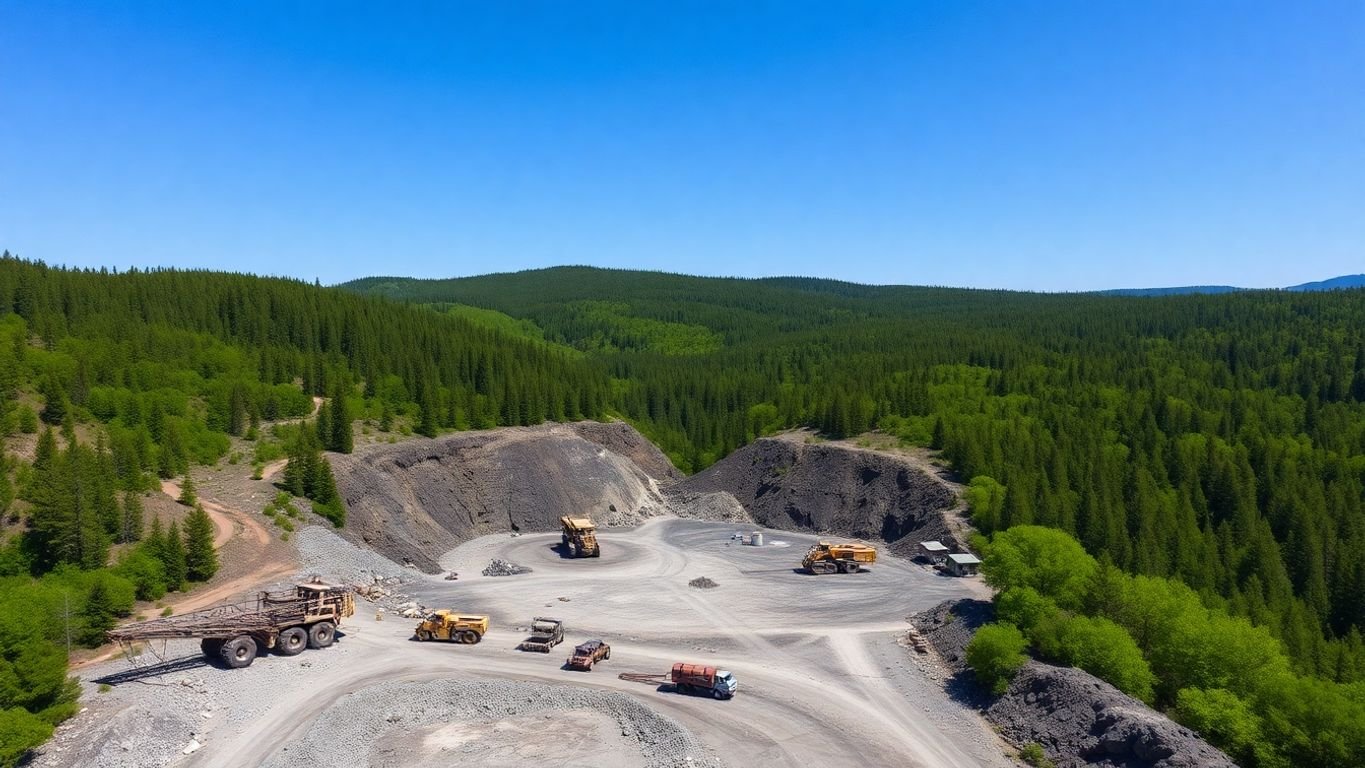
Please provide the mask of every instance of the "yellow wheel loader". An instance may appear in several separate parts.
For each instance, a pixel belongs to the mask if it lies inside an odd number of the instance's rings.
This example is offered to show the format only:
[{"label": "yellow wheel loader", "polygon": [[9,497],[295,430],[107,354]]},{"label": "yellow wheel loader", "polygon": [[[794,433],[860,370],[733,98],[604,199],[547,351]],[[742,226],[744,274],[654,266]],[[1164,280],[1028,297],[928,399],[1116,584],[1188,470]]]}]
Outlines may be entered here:
[{"label": "yellow wheel loader", "polygon": [[442,609],[427,616],[418,626],[415,631],[415,638],[420,641],[439,640],[465,644],[477,644],[487,631],[489,626],[489,617],[485,615],[464,615],[450,610]]}]

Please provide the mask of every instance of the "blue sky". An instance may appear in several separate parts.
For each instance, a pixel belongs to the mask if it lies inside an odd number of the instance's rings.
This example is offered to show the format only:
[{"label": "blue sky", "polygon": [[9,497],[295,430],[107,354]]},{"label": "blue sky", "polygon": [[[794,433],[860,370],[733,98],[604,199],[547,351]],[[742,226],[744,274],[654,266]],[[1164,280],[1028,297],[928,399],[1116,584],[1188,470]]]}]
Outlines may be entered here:
[{"label": "blue sky", "polygon": [[169,265],[288,275],[331,283],[368,275],[455,276],[567,263],[721,275],[813,275],[868,282],[1064,290],[1212,283],[1267,287],[1365,271],[1365,3],[1212,2],[636,2],[225,3],[11,2],[0,4],[0,246],[30,258],[79,266]]}]

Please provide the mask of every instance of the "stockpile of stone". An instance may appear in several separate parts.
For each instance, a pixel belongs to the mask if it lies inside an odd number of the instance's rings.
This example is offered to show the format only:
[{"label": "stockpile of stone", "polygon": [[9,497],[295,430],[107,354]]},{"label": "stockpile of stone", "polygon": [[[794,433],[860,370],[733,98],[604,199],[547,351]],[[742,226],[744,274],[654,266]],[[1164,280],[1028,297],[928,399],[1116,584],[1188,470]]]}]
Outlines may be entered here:
[{"label": "stockpile of stone", "polygon": [[518,575],[531,572],[531,568],[499,559],[493,559],[489,566],[485,567],[482,572],[483,575],[492,577]]},{"label": "stockpile of stone", "polygon": [[702,589],[711,589],[719,586],[718,583],[711,579],[703,576],[703,577],[694,578],[689,582],[689,586]]}]

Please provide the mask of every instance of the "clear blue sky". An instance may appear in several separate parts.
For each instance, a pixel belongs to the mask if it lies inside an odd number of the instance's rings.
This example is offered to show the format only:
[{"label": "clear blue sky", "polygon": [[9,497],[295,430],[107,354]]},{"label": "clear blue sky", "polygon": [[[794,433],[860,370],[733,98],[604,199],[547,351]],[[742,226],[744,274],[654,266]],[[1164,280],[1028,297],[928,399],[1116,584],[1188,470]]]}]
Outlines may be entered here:
[{"label": "clear blue sky", "polygon": [[372,274],[455,276],[560,264],[588,264],[722,275],[803,274],[873,282],[1063,290],[1211,283],[1267,287],[1365,271],[1365,2],[836,2],[717,2],[141,3],[16,1],[0,3],[0,247],[51,263],[87,266],[172,265],[288,275],[330,283]]}]

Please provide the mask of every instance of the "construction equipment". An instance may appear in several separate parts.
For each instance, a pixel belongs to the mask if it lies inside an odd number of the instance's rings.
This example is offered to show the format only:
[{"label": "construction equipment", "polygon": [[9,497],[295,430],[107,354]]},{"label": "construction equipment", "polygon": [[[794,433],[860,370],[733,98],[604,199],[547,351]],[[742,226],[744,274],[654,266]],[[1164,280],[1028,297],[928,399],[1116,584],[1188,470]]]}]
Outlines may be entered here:
[{"label": "construction equipment", "polygon": [[556,645],[563,641],[563,621],[546,617],[534,617],[531,627],[532,635],[520,643],[518,647],[519,650],[547,653]]},{"label": "construction equipment", "polygon": [[871,546],[855,543],[832,544],[828,542],[823,541],[811,546],[802,561],[803,567],[813,574],[846,573],[854,573],[876,561],[877,550]]},{"label": "construction equipment", "polygon": [[200,638],[202,652],[211,659],[217,659],[230,668],[246,668],[266,649],[273,649],[281,655],[293,656],[308,648],[325,648],[333,644],[340,621],[354,614],[354,595],[350,587],[317,581],[296,584],[293,591],[261,592],[255,601],[217,606],[180,615],[148,620],[116,628],[107,633],[108,640],[121,644],[127,652],[136,641]]},{"label": "construction equipment", "polygon": [[600,549],[595,536],[595,525],[589,518],[575,518],[564,516],[561,519],[562,531],[562,545],[571,557],[600,557]]},{"label": "construction equipment", "polygon": [[717,699],[728,699],[733,697],[738,688],[738,682],[732,673],[711,666],[683,663],[679,662],[673,665],[670,674],[670,680],[680,693],[695,693],[708,694]]},{"label": "construction equipment", "polygon": [[488,630],[489,624],[489,617],[485,615],[463,615],[449,609],[441,609],[427,616],[417,627],[414,634],[415,638],[420,641],[441,640],[464,644],[477,644]]},{"label": "construction equipment", "polygon": [[585,671],[590,671],[595,663],[599,661],[610,660],[611,650],[608,644],[599,639],[586,642],[576,646],[572,654],[566,661],[566,668]]}]

